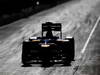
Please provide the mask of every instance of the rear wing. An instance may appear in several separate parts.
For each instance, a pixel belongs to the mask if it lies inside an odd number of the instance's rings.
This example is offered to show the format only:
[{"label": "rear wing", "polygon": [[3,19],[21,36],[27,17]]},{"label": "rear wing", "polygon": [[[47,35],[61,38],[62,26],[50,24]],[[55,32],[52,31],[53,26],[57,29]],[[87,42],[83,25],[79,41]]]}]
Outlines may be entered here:
[{"label": "rear wing", "polygon": [[43,38],[43,33],[46,31],[48,31],[48,27],[52,28],[51,29],[51,31],[56,31],[60,32],[60,38],[62,38],[62,28],[61,23],[57,23],[47,22],[45,23],[43,23],[42,26],[42,36]]}]

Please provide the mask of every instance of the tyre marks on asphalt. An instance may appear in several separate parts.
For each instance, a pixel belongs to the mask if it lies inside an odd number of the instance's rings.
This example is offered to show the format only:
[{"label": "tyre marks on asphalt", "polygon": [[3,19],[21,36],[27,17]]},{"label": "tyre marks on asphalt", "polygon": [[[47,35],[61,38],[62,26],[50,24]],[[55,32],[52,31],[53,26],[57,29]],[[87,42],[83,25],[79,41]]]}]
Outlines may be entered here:
[{"label": "tyre marks on asphalt", "polygon": [[73,71],[73,75],[75,75],[75,74],[79,68],[82,64],[82,62],[83,56],[85,52],[87,49],[86,49],[93,35],[93,34],[95,31],[100,22],[100,18],[99,16],[96,22],[89,35],[89,36],[86,41],[80,53],[82,54],[79,56],[77,67],[76,65],[75,69],[76,68],[74,72]]},{"label": "tyre marks on asphalt", "polygon": [[92,30],[91,31],[91,32],[83,48],[81,51],[81,53],[82,55],[85,51],[89,42],[90,41],[93,34],[98,25],[98,24],[100,21],[100,17],[99,17],[96,22]]}]

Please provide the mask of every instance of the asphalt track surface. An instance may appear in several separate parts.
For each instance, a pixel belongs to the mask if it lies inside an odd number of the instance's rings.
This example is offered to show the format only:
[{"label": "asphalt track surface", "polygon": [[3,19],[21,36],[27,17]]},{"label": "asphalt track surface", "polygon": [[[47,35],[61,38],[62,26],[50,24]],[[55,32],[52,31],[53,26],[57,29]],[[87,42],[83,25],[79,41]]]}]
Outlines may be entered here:
[{"label": "asphalt track surface", "polygon": [[[0,75],[99,75],[99,63],[98,63],[100,58],[99,57],[99,30],[100,26],[98,25],[95,30],[91,37],[90,37],[89,41],[84,50],[83,49],[90,34],[94,27],[97,22],[98,19],[99,18],[89,14],[92,10],[92,6],[95,6],[96,3],[94,2],[89,5],[88,3],[92,2],[90,1],[92,0],[85,0],[82,2],[75,3],[75,6],[73,5],[66,8],[66,9],[70,9],[69,12],[66,10],[63,9],[65,9],[65,4],[46,11],[42,12],[31,17],[30,18],[21,20],[6,26],[0,28],[0,67]],[[25,38],[26,39],[32,35],[36,36],[40,36],[41,32],[41,23],[45,22],[46,21],[61,22],[63,25],[63,37],[70,35],[74,36],[75,40],[75,61],[71,63],[71,66],[68,66],[62,67],[59,65],[55,65],[47,68],[39,67],[42,65],[33,65],[33,67],[24,67],[20,66],[23,64],[21,62],[22,42]],[[97,2],[99,1],[97,0],[96,0]],[[87,71],[88,69],[89,71],[89,72]],[[78,11],[73,11],[76,10]],[[87,7],[87,11],[86,9]],[[59,8],[59,12],[58,10]],[[64,12],[62,11],[64,10]],[[66,11],[67,13],[65,13]],[[87,5],[84,5],[85,4]],[[55,12],[57,13],[54,13]],[[53,15],[50,15],[51,14]],[[55,17],[56,16],[58,17]],[[44,18],[46,19],[43,19]]]},{"label": "asphalt track surface", "polygon": [[79,64],[78,65],[80,66],[77,66],[77,71],[76,69],[77,72],[73,75],[100,75],[100,71],[99,73],[100,67],[100,50],[99,52],[100,48],[100,43],[99,45],[100,41],[100,17],[99,17],[96,22],[92,30],[91,31],[91,32],[82,50],[81,51],[81,55],[80,60],[81,60]]}]

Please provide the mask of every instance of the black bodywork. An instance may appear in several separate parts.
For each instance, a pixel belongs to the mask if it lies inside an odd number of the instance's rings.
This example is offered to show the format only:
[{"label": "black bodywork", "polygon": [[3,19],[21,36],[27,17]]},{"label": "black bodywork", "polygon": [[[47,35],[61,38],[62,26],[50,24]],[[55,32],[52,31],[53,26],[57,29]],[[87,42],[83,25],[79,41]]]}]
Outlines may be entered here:
[{"label": "black bodywork", "polygon": [[[27,41],[23,41],[22,48],[22,62],[24,65],[37,64],[48,65],[53,64],[51,65],[58,64],[62,64],[66,65],[70,63],[74,60],[74,38],[72,37],[67,37],[64,39],[62,39],[62,37],[61,24],[59,23],[53,23],[47,22],[43,24],[42,25],[42,35],[41,37],[37,37],[36,39],[31,38]],[[60,31],[60,35],[59,37],[55,36],[54,37],[52,31]],[[44,32],[48,32],[45,35],[44,34],[43,36]],[[50,35],[46,35],[48,34],[50,33]]]}]

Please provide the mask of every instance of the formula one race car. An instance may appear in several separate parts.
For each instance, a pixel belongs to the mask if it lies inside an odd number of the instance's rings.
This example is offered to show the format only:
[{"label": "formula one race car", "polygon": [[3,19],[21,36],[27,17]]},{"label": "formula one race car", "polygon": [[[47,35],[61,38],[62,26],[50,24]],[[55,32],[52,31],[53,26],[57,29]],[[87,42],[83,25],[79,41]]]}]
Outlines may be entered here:
[{"label": "formula one race car", "polygon": [[[44,23],[42,25],[42,36],[40,37],[31,37],[27,40],[24,40],[22,46],[22,61],[23,65],[38,64],[42,64],[44,66],[57,64],[61,64],[66,65],[70,63],[74,60],[74,38],[70,36],[71,37],[67,37],[64,39],[62,39],[62,32],[61,23],[57,23],[48,22]],[[56,33],[56,36],[52,35],[54,34],[52,33],[56,31],[61,33],[58,34],[60,34],[58,37]]]}]

